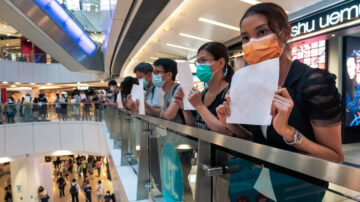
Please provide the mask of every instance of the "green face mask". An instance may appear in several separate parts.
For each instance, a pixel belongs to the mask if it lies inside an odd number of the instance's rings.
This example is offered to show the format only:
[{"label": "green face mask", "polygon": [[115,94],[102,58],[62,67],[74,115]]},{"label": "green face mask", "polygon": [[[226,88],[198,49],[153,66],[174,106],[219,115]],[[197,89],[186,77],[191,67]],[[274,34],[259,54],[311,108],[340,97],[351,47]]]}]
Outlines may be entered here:
[{"label": "green face mask", "polygon": [[199,80],[205,83],[206,83],[210,82],[214,75],[213,71],[212,73],[211,70],[211,65],[206,63],[204,64],[199,64],[197,65],[197,69],[196,74],[197,72],[197,78],[198,76]]},{"label": "green face mask", "polygon": [[143,82],[143,86],[146,90],[147,88],[149,83],[147,82],[145,78],[139,78],[138,80],[140,85],[141,79]]}]

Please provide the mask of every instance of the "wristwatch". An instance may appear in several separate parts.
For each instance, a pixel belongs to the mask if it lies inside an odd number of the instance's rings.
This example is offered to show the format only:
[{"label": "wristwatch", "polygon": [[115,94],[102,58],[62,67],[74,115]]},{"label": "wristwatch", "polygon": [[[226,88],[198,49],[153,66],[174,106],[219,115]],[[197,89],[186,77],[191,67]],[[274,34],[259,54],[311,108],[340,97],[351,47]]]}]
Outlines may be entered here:
[{"label": "wristwatch", "polygon": [[285,138],[285,137],[283,138],[285,143],[289,145],[297,145],[301,143],[302,139],[302,135],[298,130],[294,129],[294,141],[292,142],[288,142]]}]

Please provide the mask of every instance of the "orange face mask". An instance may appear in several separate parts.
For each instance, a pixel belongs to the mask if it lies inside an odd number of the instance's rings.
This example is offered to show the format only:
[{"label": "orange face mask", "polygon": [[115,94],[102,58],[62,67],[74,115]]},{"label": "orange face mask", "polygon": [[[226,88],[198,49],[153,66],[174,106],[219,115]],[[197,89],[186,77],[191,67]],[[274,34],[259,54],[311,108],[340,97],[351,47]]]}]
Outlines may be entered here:
[{"label": "orange face mask", "polygon": [[277,36],[274,34],[270,34],[266,36],[258,39],[254,39],[252,37],[249,42],[245,44],[243,44],[244,58],[250,65],[259,63],[263,61],[275,58],[280,57],[283,51],[283,49],[279,46]]}]

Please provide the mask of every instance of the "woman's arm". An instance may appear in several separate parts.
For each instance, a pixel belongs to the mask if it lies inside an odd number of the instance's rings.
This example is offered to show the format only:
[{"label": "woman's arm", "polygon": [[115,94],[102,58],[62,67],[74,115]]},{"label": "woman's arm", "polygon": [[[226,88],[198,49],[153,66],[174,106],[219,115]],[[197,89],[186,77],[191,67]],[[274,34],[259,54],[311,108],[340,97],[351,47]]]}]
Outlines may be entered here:
[{"label": "woman's arm", "polygon": [[184,106],[183,101],[184,97],[184,93],[181,86],[175,95],[174,96],[176,103],[179,105],[183,112],[186,125],[193,126],[195,126],[195,119],[191,111],[184,111]]},{"label": "woman's arm", "polygon": [[[337,125],[325,127],[321,127],[313,125],[312,126],[318,144],[310,140],[303,135],[302,136],[302,140],[300,144],[295,145],[295,148],[317,158],[319,158],[339,163],[343,162],[344,156],[342,149],[341,134],[341,126]],[[285,87],[276,91],[273,102],[271,110],[271,114],[273,117],[273,126],[277,133],[285,138],[289,142],[294,142],[294,136],[295,128],[288,125],[288,120],[291,112],[294,105],[293,101]]]}]

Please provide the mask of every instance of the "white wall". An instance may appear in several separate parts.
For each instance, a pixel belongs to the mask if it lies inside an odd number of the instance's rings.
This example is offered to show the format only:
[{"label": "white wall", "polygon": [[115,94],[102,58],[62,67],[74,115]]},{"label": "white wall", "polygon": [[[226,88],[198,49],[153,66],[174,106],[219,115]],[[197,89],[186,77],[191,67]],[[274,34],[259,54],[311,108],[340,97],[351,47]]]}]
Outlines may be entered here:
[{"label": "white wall", "polygon": [[104,136],[104,127],[102,123],[96,122],[47,122],[10,124],[0,125],[0,157],[12,157],[23,156],[29,154],[49,154],[61,150],[68,150],[75,153],[84,153],[105,156],[109,154]]},{"label": "white wall", "polygon": [[5,60],[0,60],[0,81],[14,82],[31,83],[58,83],[81,82],[100,80],[103,79],[103,74],[99,74],[82,72],[74,72],[70,71],[65,67],[61,64],[57,63],[57,64],[30,63],[24,62],[16,62]]}]

